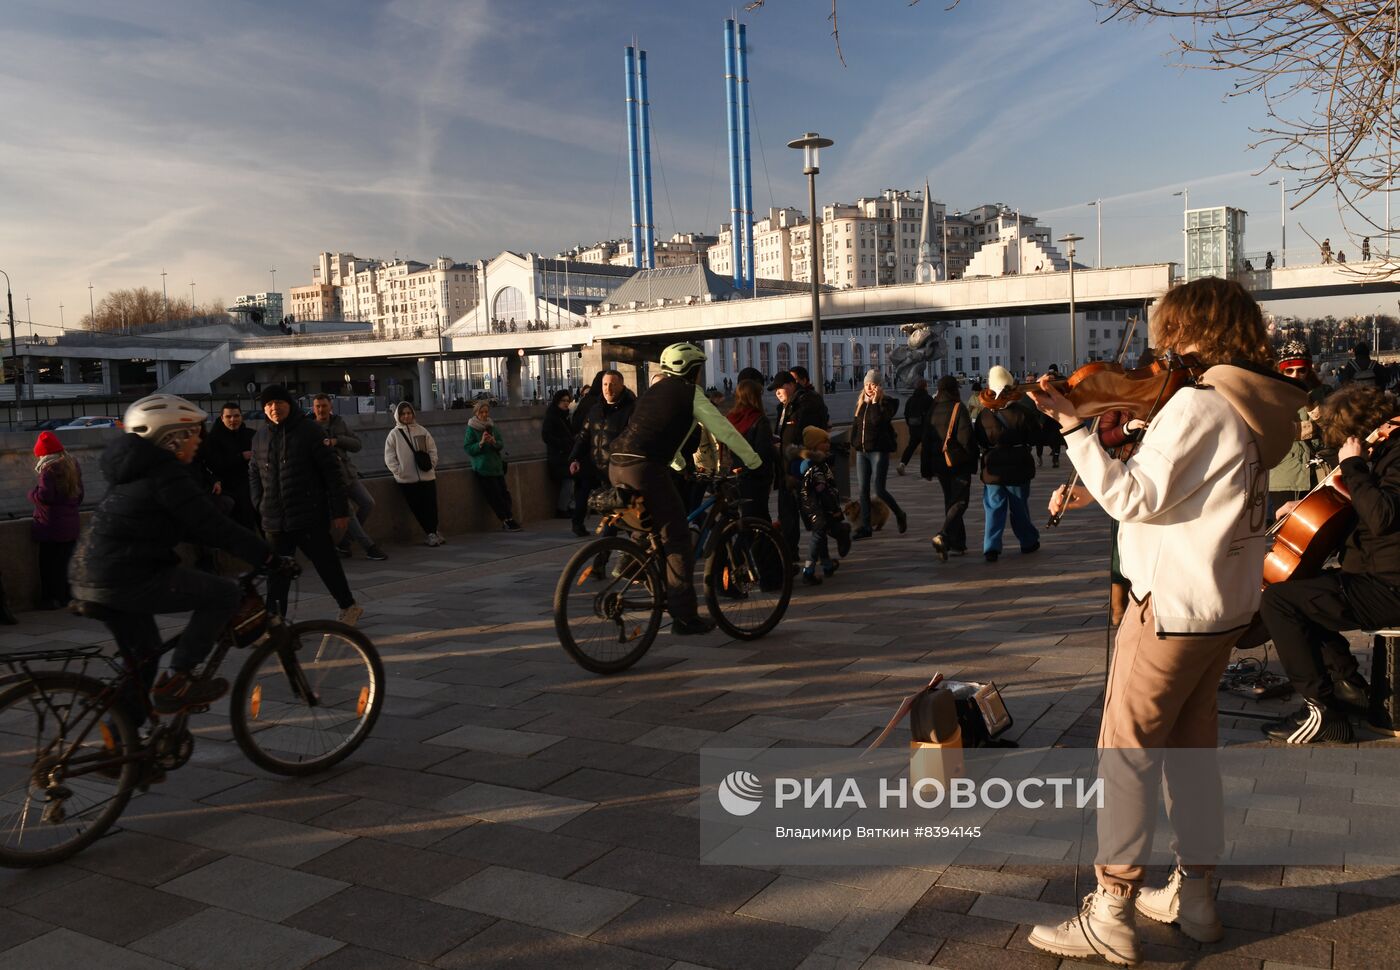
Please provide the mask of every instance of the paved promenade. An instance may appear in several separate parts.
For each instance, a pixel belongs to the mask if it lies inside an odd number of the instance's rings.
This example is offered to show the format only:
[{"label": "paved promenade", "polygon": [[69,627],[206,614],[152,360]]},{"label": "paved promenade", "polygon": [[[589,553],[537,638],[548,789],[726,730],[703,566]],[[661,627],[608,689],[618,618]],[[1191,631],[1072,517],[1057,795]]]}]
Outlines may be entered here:
[{"label": "paved promenade", "polygon": [[[818,588],[797,587],[787,619],[773,635],[754,643],[661,636],[641,664],[623,676],[596,678],[569,662],[554,639],[549,603],[560,567],[576,543],[563,523],[535,523],[522,533],[455,537],[444,548],[393,547],[386,563],[351,560],[348,573],[367,610],[362,626],[386,655],[389,700],[373,736],[353,758],[326,775],[294,780],[261,774],[237,750],[218,711],[205,716],[193,761],[129,806],[117,830],[68,864],[27,872],[0,871],[0,967],[239,970],[531,967],[750,970],[789,968],[1051,968],[1076,965],[1029,949],[1026,923],[1068,917],[1077,903],[1068,867],[1003,866],[992,854],[933,868],[740,868],[698,865],[698,752],[707,747],[866,745],[900,697],[934,673],[1001,683],[1023,745],[1093,745],[1103,676],[1106,524],[1098,514],[1073,514],[1033,557],[1011,550],[994,566],[975,555],[940,565],[928,547],[938,488],[909,476],[890,483],[911,513],[911,531],[858,543],[837,577]],[[1168,926],[1145,924],[1147,966],[1275,969],[1400,967],[1400,879],[1388,872],[1268,867],[1222,870],[1223,943],[1202,948]],[[0,650],[101,640],[98,624],[65,615],[23,614],[23,626],[0,629]],[[330,615],[333,606],[309,575],[299,615]],[[1222,721],[1227,740],[1257,741],[1256,721]],[[1033,488],[1037,509],[1060,474],[1046,467]],[[1293,810],[1322,817],[1336,806],[1295,804]],[[974,503],[968,529],[980,536],[980,503]]]}]

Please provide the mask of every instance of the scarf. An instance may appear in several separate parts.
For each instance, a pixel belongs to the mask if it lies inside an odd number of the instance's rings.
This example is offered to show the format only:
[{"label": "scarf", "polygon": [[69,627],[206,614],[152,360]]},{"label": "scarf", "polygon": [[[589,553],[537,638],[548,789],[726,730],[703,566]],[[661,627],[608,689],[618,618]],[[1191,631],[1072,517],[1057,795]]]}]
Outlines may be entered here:
[{"label": "scarf", "polygon": [[483,422],[474,414],[468,421],[469,427],[483,433],[494,428],[494,422],[490,420]]},{"label": "scarf", "polygon": [[35,463],[34,470],[36,474],[41,474],[49,466],[64,460],[67,456],[66,452],[58,452],[53,454],[42,456]]},{"label": "scarf", "polygon": [[730,421],[741,435],[746,435],[762,415],[762,411],[752,408],[737,408],[729,413],[728,417]]}]

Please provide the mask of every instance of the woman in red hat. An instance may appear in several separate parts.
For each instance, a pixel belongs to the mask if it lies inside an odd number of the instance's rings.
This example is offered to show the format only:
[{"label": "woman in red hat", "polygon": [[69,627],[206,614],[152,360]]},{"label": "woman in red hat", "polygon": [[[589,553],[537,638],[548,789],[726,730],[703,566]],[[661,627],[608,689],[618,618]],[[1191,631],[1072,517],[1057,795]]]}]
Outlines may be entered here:
[{"label": "woman in red hat", "polygon": [[69,561],[79,534],[79,510],[84,494],[80,468],[54,433],[46,430],[40,434],[34,446],[37,483],[28,495],[33,505],[32,536],[39,547],[41,593],[39,607],[46,610],[60,609],[68,602],[70,595],[67,574]]}]

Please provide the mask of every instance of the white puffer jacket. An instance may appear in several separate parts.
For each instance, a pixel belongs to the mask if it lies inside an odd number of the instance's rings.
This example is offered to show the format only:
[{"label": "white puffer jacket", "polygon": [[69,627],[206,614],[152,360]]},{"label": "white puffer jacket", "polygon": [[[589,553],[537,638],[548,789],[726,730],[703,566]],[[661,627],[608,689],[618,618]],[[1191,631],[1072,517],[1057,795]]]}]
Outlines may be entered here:
[{"label": "white puffer jacket", "polygon": [[[426,428],[417,423],[406,425],[396,421],[394,429],[386,436],[384,452],[385,464],[397,483],[406,484],[435,480],[435,472],[438,462],[438,450],[433,438]],[[432,460],[432,469],[420,472],[414,454],[415,449],[428,452]]]}]

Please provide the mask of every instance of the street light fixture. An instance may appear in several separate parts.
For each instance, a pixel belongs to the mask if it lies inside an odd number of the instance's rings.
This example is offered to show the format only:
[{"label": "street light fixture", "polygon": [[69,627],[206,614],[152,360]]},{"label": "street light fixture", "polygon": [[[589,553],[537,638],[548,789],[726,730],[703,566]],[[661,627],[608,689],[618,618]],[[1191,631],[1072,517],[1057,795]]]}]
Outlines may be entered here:
[{"label": "street light fixture", "polygon": [[1096,208],[1096,237],[1097,243],[1096,268],[1102,268],[1102,198],[1087,203],[1088,206]]},{"label": "street light fixture", "polygon": [[1070,334],[1071,351],[1068,371],[1072,372],[1077,366],[1078,357],[1077,348],[1077,334],[1074,277],[1074,259],[1076,252],[1075,244],[1084,237],[1071,233],[1056,240],[1067,244],[1067,248],[1069,267],[1069,300]]},{"label": "street light fixture", "polygon": [[834,145],[833,139],[825,138],[814,132],[806,132],[803,137],[788,142],[788,148],[803,150],[803,170],[808,180],[810,217],[809,222],[809,251],[811,290],[812,332],[812,373],[819,382],[825,379],[822,357],[820,306],[820,222],[816,206],[815,177],[819,172],[819,149]]},{"label": "street light fixture", "polygon": [[1171,193],[1175,197],[1183,197],[1183,252],[1182,273],[1183,279],[1186,274],[1189,255],[1189,240],[1187,223],[1189,208],[1189,187],[1185,187],[1182,191]]},{"label": "street light fixture", "polygon": [[1268,182],[1269,187],[1277,184],[1280,188],[1280,216],[1281,232],[1280,261],[1281,267],[1286,267],[1286,213],[1287,209],[1285,193],[1285,179],[1281,176],[1279,180]]},{"label": "street light fixture", "polygon": [[11,354],[12,362],[15,368],[15,386],[16,418],[21,424],[23,420],[22,402],[25,379],[24,368],[18,355],[15,328],[12,293],[10,279],[7,272],[0,270],[0,275],[4,275],[6,280],[6,293],[8,316],[11,344]]}]

